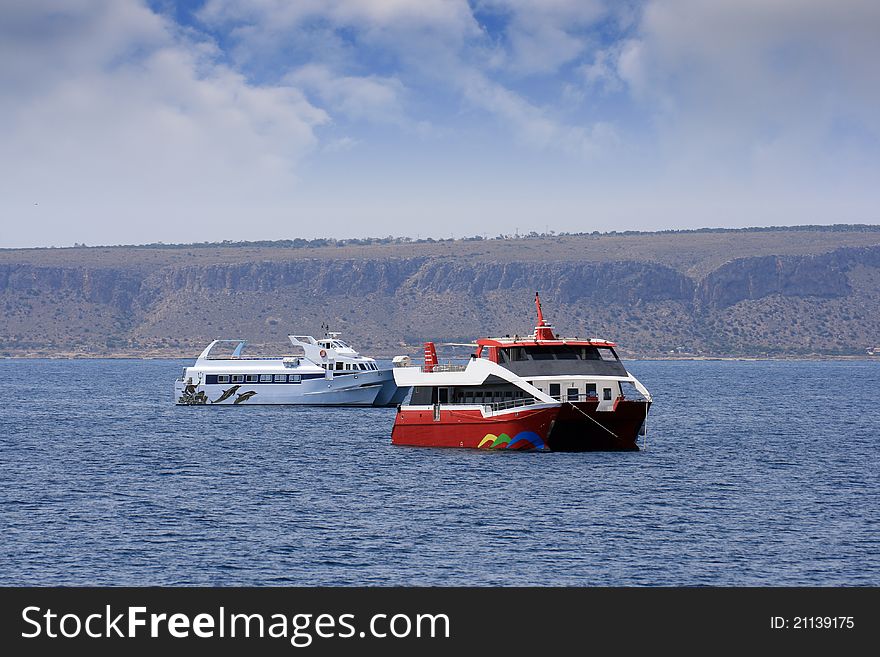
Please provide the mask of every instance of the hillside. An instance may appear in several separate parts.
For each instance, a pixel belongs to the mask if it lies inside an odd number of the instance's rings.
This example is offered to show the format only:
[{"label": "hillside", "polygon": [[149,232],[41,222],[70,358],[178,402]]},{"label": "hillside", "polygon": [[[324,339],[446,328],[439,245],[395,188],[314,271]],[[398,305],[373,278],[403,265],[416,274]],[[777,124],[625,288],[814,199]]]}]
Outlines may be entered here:
[{"label": "hillside", "polygon": [[334,242],[297,247],[285,244],[104,247],[0,250],[1,355],[155,355],[194,356],[212,337],[243,337],[263,346],[283,349],[287,332],[320,333],[324,321],[367,353],[384,356],[415,350],[426,339],[463,340],[487,334],[529,333],[533,326],[533,293],[540,289],[548,317],[563,334],[614,338],[629,357],[680,354],[727,356],[859,355],[880,342],[880,228],[867,226],[558,236],[358,244]]}]

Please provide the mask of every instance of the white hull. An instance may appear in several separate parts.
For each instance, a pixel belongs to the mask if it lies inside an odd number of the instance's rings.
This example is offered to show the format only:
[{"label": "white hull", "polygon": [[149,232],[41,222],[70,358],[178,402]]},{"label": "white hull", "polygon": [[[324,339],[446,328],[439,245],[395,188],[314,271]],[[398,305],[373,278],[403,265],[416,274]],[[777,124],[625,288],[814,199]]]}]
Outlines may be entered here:
[{"label": "white hull", "polygon": [[204,384],[188,387],[182,380],[175,381],[174,392],[175,403],[183,405],[261,405],[270,404],[293,405],[331,405],[372,406],[381,388],[381,382],[369,383],[365,381],[347,381],[342,377],[330,380],[319,378],[311,379],[296,385],[265,383],[225,384]]},{"label": "white hull", "polygon": [[270,404],[285,405],[368,406],[393,406],[400,402],[409,389],[398,389],[391,370],[380,370],[332,376],[332,378],[318,377],[303,380],[298,384],[254,383],[231,384],[233,383],[188,385],[178,378],[174,386],[174,401],[180,405],[265,405]]}]

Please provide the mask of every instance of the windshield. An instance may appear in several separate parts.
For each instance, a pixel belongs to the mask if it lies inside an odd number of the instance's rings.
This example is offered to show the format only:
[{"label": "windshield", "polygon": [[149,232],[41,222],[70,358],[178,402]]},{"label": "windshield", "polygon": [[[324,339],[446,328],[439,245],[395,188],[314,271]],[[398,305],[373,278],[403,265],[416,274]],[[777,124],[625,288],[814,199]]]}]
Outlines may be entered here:
[{"label": "windshield", "polygon": [[612,348],[604,347],[599,348],[591,346],[559,345],[555,346],[537,346],[502,348],[498,350],[500,363],[524,361],[568,360],[601,360],[616,361],[617,357]]}]

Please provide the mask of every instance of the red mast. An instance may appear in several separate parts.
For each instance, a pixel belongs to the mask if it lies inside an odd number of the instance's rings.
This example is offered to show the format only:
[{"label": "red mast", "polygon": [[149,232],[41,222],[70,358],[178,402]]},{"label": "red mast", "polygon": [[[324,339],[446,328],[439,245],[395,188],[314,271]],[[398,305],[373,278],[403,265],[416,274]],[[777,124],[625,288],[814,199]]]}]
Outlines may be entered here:
[{"label": "red mast", "polygon": [[536,340],[554,340],[555,338],[551,326],[544,320],[540,300],[539,295],[536,291],[535,300],[536,307],[537,309],[538,323],[535,329],[535,336]]}]

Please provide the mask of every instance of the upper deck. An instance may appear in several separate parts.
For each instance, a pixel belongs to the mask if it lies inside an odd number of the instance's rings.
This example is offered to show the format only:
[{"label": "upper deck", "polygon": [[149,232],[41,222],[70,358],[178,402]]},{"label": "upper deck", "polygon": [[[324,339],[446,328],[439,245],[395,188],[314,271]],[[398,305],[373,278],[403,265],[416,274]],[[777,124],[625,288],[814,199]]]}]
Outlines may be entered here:
[{"label": "upper deck", "polygon": [[487,351],[487,358],[521,376],[586,375],[611,376],[629,376],[614,350],[616,344],[606,340],[596,339],[561,338],[553,332],[553,327],[544,319],[539,297],[536,292],[535,300],[538,319],[534,334],[524,337],[506,335],[500,338],[486,338],[477,340],[476,357],[483,357],[483,350]]},{"label": "upper deck", "polygon": [[531,339],[523,340],[488,340],[478,340],[477,357],[482,357],[485,349],[487,359],[510,370],[519,376],[528,377],[562,375],[577,376],[582,375],[615,376],[627,377],[628,373],[616,354],[613,343],[605,341],[565,340],[560,339],[548,340]]}]

